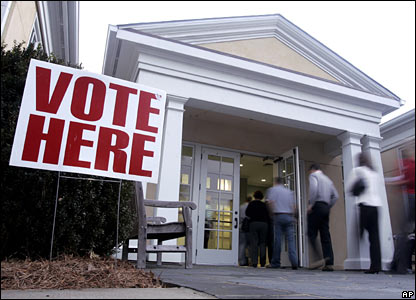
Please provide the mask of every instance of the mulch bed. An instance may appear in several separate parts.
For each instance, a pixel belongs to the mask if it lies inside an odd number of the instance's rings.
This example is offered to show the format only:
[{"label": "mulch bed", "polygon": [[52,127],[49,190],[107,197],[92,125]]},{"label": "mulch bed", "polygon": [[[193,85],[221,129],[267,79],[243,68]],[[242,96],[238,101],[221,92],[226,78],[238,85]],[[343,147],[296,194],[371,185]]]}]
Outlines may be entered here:
[{"label": "mulch bed", "polygon": [[160,288],[164,287],[161,281],[150,271],[140,270],[136,269],[134,265],[124,261],[117,261],[116,267],[114,259],[104,258],[83,258],[66,256],[51,262],[47,260],[32,261],[30,260],[23,260],[1,261],[1,290],[18,289],[70,289],[93,288]]}]

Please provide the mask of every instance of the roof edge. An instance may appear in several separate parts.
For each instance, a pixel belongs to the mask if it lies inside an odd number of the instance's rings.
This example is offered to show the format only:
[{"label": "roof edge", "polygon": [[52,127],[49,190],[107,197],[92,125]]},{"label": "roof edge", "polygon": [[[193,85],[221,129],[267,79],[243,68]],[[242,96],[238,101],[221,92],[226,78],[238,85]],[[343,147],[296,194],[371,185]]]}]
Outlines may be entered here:
[{"label": "roof edge", "polygon": [[[266,30],[270,35],[275,37],[296,52],[335,78],[343,83],[374,94],[390,97],[400,102],[400,98],[389,90],[367,75],[343,58],[284,17],[279,14],[269,14],[267,15],[259,15],[196,19],[165,21],[160,22],[140,23],[117,25],[121,29],[135,29],[145,33],[163,37],[176,41],[192,44],[211,42],[215,42],[219,37],[220,41],[254,38],[259,38],[264,36]],[[239,23],[231,29],[225,30],[221,23],[228,23],[226,24]],[[247,36],[245,37],[245,31],[247,31]],[[254,19],[259,19],[255,23]],[[192,32],[191,37],[188,32]]]},{"label": "roof edge", "polygon": [[415,109],[413,109],[400,115],[384,123],[380,124],[380,130],[381,134],[384,134],[389,131],[401,126],[406,123],[413,122],[414,124],[415,120]]}]

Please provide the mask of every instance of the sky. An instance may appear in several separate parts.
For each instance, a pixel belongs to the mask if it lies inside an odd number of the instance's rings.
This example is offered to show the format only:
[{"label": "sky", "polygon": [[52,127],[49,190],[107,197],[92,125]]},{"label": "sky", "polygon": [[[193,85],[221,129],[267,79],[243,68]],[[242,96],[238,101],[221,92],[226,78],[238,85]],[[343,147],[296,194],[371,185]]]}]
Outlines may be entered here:
[{"label": "sky", "polygon": [[382,118],[383,123],[415,107],[415,1],[254,1],[93,1],[80,1],[80,46],[79,51],[80,61],[86,70],[101,74],[107,34],[109,24],[114,25],[133,23],[224,17],[275,14],[280,14],[309,34],[383,86],[407,102],[404,106]]}]

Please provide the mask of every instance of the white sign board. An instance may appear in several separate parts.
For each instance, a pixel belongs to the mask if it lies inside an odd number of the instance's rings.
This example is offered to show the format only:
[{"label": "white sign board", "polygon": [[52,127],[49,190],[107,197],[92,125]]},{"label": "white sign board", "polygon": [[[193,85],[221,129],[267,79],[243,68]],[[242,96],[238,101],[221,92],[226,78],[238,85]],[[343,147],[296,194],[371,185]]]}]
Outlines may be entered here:
[{"label": "white sign board", "polygon": [[10,165],[31,168],[88,174],[130,180],[157,183],[158,178],[165,109],[166,93],[161,90],[103,75],[88,72],[32,59],[29,68],[13,144]]}]

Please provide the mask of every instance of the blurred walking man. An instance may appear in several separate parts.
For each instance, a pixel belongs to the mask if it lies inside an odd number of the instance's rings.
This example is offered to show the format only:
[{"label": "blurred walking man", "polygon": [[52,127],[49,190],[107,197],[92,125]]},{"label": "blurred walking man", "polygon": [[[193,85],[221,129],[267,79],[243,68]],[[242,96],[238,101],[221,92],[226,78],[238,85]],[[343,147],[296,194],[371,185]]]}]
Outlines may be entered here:
[{"label": "blurred walking man", "polygon": [[294,225],[295,199],[292,191],[284,187],[282,178],[279,177],[275,179],[274,186],[267,191],[266,199],[269,205],[269,209],[272,213],[274,226],[274,236],[273,253],[271,263],[269,267],[274,268],[280,268],[281,242],[283,233],[285,234],[288,241],[288,249],[289,259],[294,270],[297,269],[298,261],[295,238]]},{"label": "blurred walking man", "polygon": [[333,266],[334,260],[330,233],[329,228],[329,216],[331,207],[333,206],[339,197],[333,183],[321,170],[319,164],[314,164],[310,167],[309,186],[309,196],[308,219],[308,235],[314,252],[317,253],[317,249],[316,240],[318,232],[319,231],[325,266],[321,271],[333,271]]},{"label": "blurred walking man", "polygon": [[[407,203],[405,203],[405,214],[402,216],[400,228],[401,232],[397,235],[397,239],[394,256],[391,265],[391,271],[394,273],[404,274],[412,272],[412,264],[411,259],[413,250],[415,246],[414,244],[415,220],[415,168],[414,149],[413,152],[413,156],[409,148],[403,152],[403,160],[402,162],[403,168],[401,176],[390,178],[385,178],[386,184],[391,185],[402,185],[406,188],[407,196]],[[409,234],[413,234],[413,239],[409,239]]]}]

